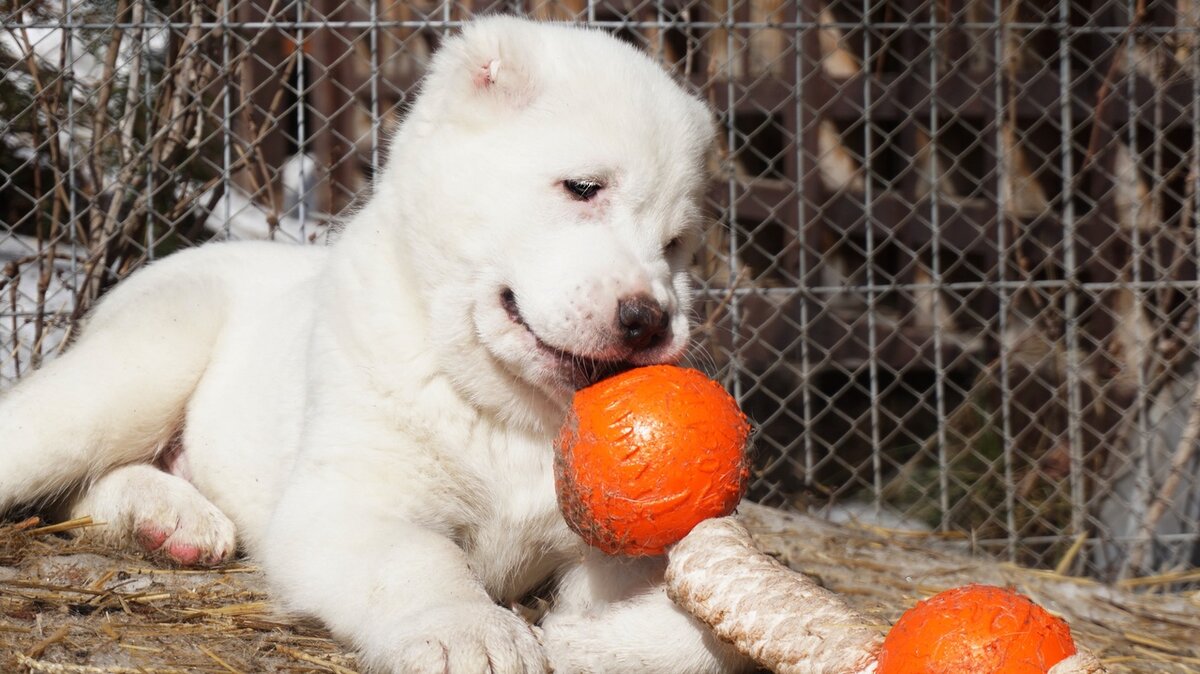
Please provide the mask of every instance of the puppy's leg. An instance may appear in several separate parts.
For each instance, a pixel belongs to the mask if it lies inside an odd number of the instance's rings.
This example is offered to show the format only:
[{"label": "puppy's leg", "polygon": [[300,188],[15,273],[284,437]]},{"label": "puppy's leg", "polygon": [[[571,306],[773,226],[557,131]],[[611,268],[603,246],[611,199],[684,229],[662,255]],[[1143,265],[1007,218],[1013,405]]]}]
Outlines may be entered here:
[{"label": "puppy's leg", "polygon": [[543,643],[555,672],[610,672],[635,673],[676,672],[681,674],[753,671],[754,665],[672,602],[666,594],[662,581],[665,564],[661,558],[622,560],[590,551],[582,562],[568,570],[559,583],[553,606],[542,621]]},{"label": "puppy's leg", "polygon": [[496,604],[470,568],[463,550],[442,533],[417,525],[369,498],[362,498],[363,485],[344,481],[331,473],[292,482],[280,503],[260,554],[268,577],[291,608],[319,617],[337,636],[355,644],[370,671],[410,674],[538,673],[546,671],[544,655],[529,623],[511,611]]},{"label": "puppy's leg", "polygon": [[87,323],[79,339],[66,353],[42,367],[0,398],[0,514],[15,505],[57,495],[118,465],[148,461],[167,443],[182,421],[186,402],[206,366],[225,312],[224,300],[216,283],[166,264],[164,269],[149,268],[143,275],[134,275],[102,302]]},{"label": "puppy's leg", "polygon": [[135,541],[149,551],[158,551],[182,564],[216,564],[232,556],[236,548],[234,524],[220,510],[197,491],[194,486],[182,478],[162,471],[152,465],[139,464],[116,468],[90,485],[82,498],[71,507],[71,517],[91,516],[100,526],[83,530],[85,536],[94,537],[114,545],[125,545]]}]

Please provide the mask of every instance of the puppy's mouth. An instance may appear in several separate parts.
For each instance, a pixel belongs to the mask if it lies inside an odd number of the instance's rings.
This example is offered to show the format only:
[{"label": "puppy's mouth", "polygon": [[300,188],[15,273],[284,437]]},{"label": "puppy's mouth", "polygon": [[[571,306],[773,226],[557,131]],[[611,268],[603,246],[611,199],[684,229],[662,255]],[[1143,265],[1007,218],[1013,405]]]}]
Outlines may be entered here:
[{"label": "puppy's mouth", "polygon": [[576,390],[582,389],[610,376],[634,368],[634,364],[626,360],[613,360],[596,358],[567,351],[548,344],[534,331],[521,314],[515,294],[511,289],[505,287],[500,294],[500,302],[510,320],[521,327],[532,336],[539,350],[555,360],[571,385]]}]

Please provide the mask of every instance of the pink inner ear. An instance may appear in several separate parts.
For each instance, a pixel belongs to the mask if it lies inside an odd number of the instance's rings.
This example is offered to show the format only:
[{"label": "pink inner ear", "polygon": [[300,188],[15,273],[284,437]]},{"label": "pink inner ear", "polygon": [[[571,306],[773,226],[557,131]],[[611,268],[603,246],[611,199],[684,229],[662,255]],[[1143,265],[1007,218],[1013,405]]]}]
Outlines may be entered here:
[{"label": "pink inner ear", "polygon": [[500,64],[500,59],[491,59],[477,70],[473,78],[473,83],[478,89],[486,88],[495,83]]}]

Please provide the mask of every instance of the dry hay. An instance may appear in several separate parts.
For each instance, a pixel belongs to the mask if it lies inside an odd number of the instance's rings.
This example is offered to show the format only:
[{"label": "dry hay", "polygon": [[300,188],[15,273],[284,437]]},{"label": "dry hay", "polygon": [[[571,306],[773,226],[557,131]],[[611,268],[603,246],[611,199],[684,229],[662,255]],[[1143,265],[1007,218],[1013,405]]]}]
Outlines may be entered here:
[{"label": "dry hay", "polygon": [[[357,672],[355,659],[316,624],[280,615],[270,607],[260,571],[239,561],[210,570],[175,569],[145,555],[102,548],[57,533],[89,524],[81,520],[48,528],[29,521],[0,526],[0,672],[42,672],[62,674],[324,672]],[[1170,594],[1163,589],[1182,580],[1200,580],[1200,571],[1131,581],[1124,586],[1104,586],[1088,580],[970,559],[932,536],[834,525],[757,506],[744,506],[742,514],[762,548],[846,598],[856,608],[877,619],[881,632],[915,601],[956,585],[979,582],[1013,586],[1068,620],[1078,641],[1095,652],[1113,672],[1200,673],[1200,592]]]},{"label": "dry hay", "polygon": [[263,576],[255,567],[236,562],[208,570],[175,569],[147,556],[90,545],[84,540],[53,536],[56,531],[88,524],[75,520],[67,526],[37,527],[36,519],[0,527],[0,672],[43,672],[55,674],[165,674],[186,673],[333,672],[343,674],[356,671],[354,657],[330,639],[328,632],[311,623],[279,615],[268,605]]},{"label": "dry hay", "polygon": [[1150,578],[1135,579],[1117,587],[1056,573],[973,559],[954,549],[949,543],[932,534],[835,525],[758,506],[743,506],[742,515],[760,547],[796,570],[806,573],[824,586],[841,594],[853,607],[878,619],[879,630],[884,631],[909,607],[939,591],[973,582],[1013,587],[1046,608],[1068,620],[1075,640],[1098,656],[1112,674],[1136,672],[1200,673],[1200,592],[1167,594],[1163,589],[1184,581],[1200,581],[1200,570]]}]

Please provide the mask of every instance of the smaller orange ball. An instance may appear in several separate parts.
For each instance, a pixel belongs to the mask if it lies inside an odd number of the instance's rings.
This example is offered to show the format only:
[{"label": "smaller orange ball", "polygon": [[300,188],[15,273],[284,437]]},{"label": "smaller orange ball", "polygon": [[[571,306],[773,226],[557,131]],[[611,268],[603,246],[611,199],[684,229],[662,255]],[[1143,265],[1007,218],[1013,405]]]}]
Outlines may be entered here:
[{"label": "smaller orange ball", "polygon": [[746,449],[750,426],[734,400],[721,386],[696,370],[662,365],[639,368],[611,377],[579,391],[556,445],[555,476],[559,506],[570,527],[592,545],[609,554],[661,555],[667,546],[683,538],[699,521],[731,514],[743,495],[748,476]]},{"label": "smaller orange ball", "polygon": [[1055,664],[1075,653],[1076,649],[1067,624],[1017,592],[999,587],[973,584],[941,592],[904,613],[885,638],[879,659],[877,674],[1044,674]]}]

